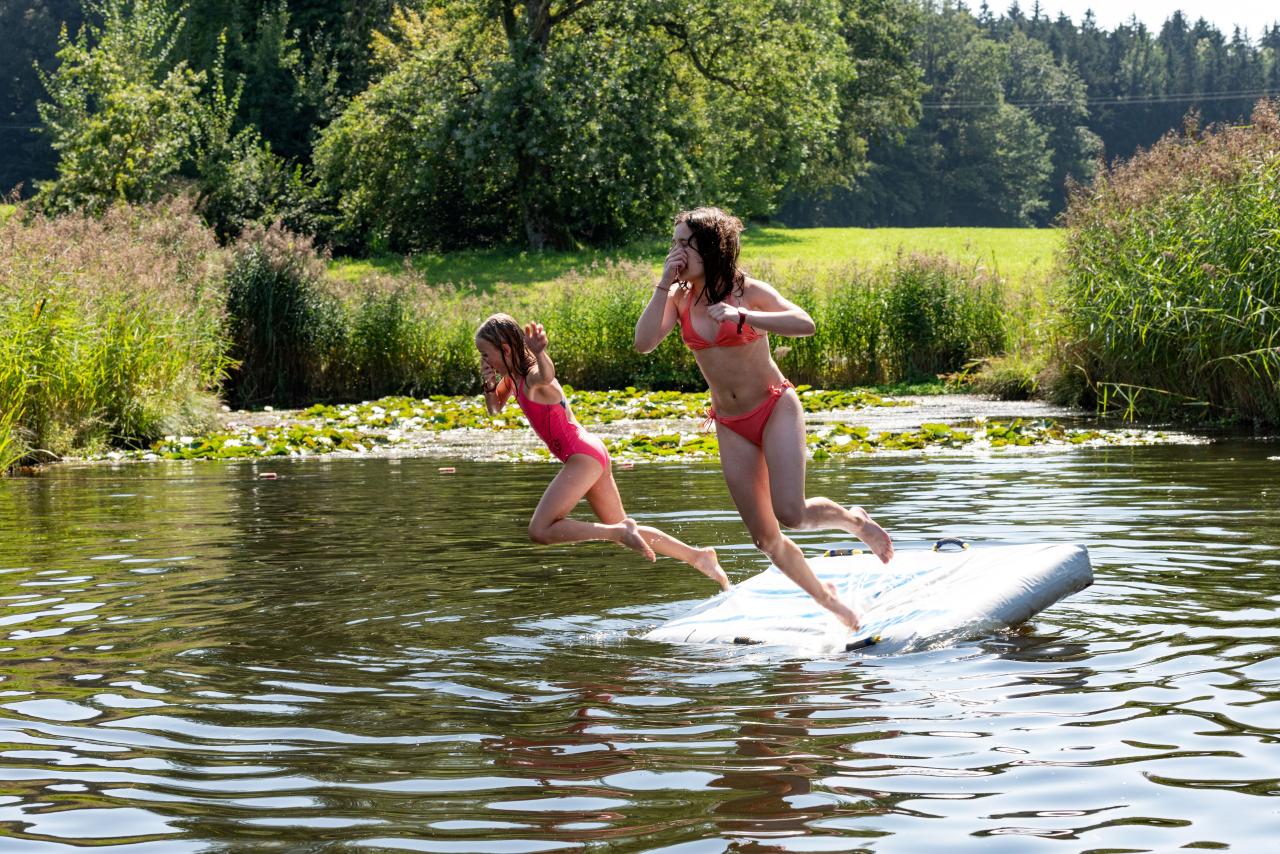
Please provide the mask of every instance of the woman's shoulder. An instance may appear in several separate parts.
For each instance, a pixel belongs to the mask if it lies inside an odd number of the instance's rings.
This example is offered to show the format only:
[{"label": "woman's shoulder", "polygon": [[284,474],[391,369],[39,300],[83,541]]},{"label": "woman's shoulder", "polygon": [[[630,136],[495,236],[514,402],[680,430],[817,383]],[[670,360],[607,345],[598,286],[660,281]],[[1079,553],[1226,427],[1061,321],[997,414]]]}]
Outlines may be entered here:
[{"label": "woman's shoulder", "polygon": [[765,281],[748,276],[744,276],[742,287],[742,291],[744,298],[749,298],[753,296],[762,294],[775,295],[778,293],[774,287]]}]

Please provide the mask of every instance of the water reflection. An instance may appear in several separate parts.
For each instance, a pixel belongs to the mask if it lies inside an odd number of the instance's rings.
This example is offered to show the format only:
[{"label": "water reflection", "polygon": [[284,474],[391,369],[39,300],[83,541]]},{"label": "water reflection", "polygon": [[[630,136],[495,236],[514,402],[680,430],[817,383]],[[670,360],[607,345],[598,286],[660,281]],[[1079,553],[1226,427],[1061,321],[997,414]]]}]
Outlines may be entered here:
[{"label": "water reflection", "polygon": [[[400,850],[517,852],[586,846],[638,850],[976,850],[996,836],[1074,840],[1077,847],[1149,850],[1227,845],[1250,851],[1269,844],[1277,827],[1280,666],[1280,501],[1274,445],[1240,443],[1015,456],[875,459],[812,468],[812,490],[873,506],[907,549],[946,535],[1005,542],[1086,542],[1098,581],[1019,629],[909,656],[778,661],[754,649],[675,648],[637,640],[644,630],[714,592],[700,575],[671,560],[652,565],[611,546],[531,547],[523,530],[551,469],[532,464],[461,464],[448,476],[430,459],[272,463],[278,480],[257,478],[263,465],[201,463],[56,470],[38,478],[0,482],[0,826],[4,852],[49,852],[89,844],[119,851],[292,850],[346,843]],[[715,545],[737,579],[762,569],[714,467],[652,466],[618,472],[623,498],[633,513],[689,541]],[[812,550],[838,541],[819,532],[797,537]]]}]

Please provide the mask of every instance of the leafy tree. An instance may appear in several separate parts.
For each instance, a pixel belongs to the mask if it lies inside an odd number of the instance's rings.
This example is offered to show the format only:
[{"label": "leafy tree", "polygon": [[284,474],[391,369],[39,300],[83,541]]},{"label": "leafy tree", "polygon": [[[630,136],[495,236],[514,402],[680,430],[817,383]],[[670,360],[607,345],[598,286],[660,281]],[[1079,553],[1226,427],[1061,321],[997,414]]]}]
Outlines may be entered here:
[{"label": "leafy tree", "polygon": [[236,126],[251,126],[284,159],[308,162],[318,131],[334,117],[352,83],[344,79],[338,56],[339,50],[349,50],[344,22],[350,3],[290,3],[286,0],[208,0],[185,10],[186,23],[179,45],[180,55],[196,68],[209,69],[221,61],[224,87],[242,87]]},{"label": "leafy tree", "polygon": [[1009,65],[1003,93],[1009,102],[1025,105],[1022,109],[1038,128],[1045,133],[1045,144],[1051,163],[1043,193],[1045,206],[1034,206],[1037,212],[1033,219],[1038,224],[1043,224],[1050,213],[1062,210],[1066,204],[1066,190],[1069,180],[1086,184],[1093,175],[1102,146],[1100,138],[1088,127],[1089,114],[1086,86],[1079,76],[1055,60],[1046,44],[1014,31],[1006,43],[1009,51]]},{"label": "leafy tree", "polygon": [[541,0],[520,4],[495,0],[455,0],[427,4],[425,11],[399,13],[391,37],[378,40],[373,63],[386,72],[325,131],[315,153],[318,172],[338,208],[346,240],[371,233],[374,242],[400,249],[522,238],[531,247],[621,240],[665,223],[675,207],[712,199],[746,216],[769,214],[783,189],[861,155],[856,115],[841,126],[840,96],[855,74],[841,30],[841,2],[830,0],[800,4],[779,0],[615,0]]},{"label": "leafy tree", "polygon": [[200,131],[201,108],[199,94],[205,75],[180,62],[172,63],[175,35],[183,24],[179,14],[168,10],[163,0],[90,0],[86,8],[103,23],[85,25],[75,38],[60,34],[57,69],[42,77],[51,99],[39,105],[39,112],[58,157],[57,178],[40,186],[40,199],[48,208],[99,210],[115,201],[152,200],[187,157]]},{"label": "leafy tree", "polygon": [[1048,207],[1045,197],[1052,166],[1046,133],[1029,112],[1004,101],[1004,85],[1011,75],[1009,47],[976,36],[969,41],[943,94],[943,103],[949,106],[938,123],[939,140],[947,155],[943,165],[948,209],[956,222],[990,225],[1030,225]]}]

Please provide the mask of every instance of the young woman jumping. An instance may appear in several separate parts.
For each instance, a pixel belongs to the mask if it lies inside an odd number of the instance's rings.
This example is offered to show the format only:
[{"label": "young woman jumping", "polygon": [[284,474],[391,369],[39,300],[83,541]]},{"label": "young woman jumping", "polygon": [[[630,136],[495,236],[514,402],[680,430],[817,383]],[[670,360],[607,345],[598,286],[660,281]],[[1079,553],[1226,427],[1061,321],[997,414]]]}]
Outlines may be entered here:
[{"label": "young woman jumping", "polygon": [[[529,524],[529,538],[542,545],[606,539],[632,549],[653,562],[656,552],[686,562],[727,590],[731,585],[712,548],[695,548],[655,528],[639,525],[626,515],[611,469],[610,457],[602,441],[581,427],[571,411],[546,350],[548,339],[542,324],[531,323],[522,328],[509,314],[491,315],[476,331],[475,342],[480,352],[485,401],[490,415],[499,413],[513,394],[532,428],[564,466],[543,494]],[[569,519],[569,514],[585,496],[600,523]]]},{"label": "young woman jumping", "polygon": [[816,328],[810,316],[766,283],[746,276],[737,265],[742,222],[719,209],[706,207],[680,213],[662,275],[635,329],[635,347],[642,353],[653,351],[677,324],[709,385],[723,473],[728,489],[756,544],[777,567],[852,630],[858,628],[858,616],[838,596],[833,584],[820,582],[797,545],[781,533],[781,526],[794,529],[840,529],[860,539],[886,564],[895,552],[889,535],[860,507],[845,508],[826,498],[805,498],[806,449],[803,410],[798,396],[771,356],[767,332],[793,337],[811,336]]}]

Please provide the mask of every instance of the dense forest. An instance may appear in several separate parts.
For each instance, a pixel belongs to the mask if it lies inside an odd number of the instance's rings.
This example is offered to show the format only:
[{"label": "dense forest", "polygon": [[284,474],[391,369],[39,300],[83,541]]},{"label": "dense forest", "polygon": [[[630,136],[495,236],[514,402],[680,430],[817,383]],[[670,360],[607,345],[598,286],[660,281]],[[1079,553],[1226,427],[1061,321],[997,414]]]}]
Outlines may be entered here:
[{"label": "dense forest", "polygon": [[875,140],[868,155],[869,168],[852,189],[793,198],[782,210],[782,218],[790,225],[1045,225],[1065,206],[1066,178],[1087,182],[1098,159],[1127,158],[1172,130],[1181,130],[1190,113],[1201,125],[1246,120],[1258,98],[1280,94],[1280,22],[1249,38],[1237,28],[1229,37],[1203,19],[1194,22],[1175,10],[1156,33],[1134,19],[1108,32],[1098,27],[1090,13],[1078,23],[1063,15],[1051,20],[1035,4],[1027,14],[1015,3],[998,16],[984,2],[975,14],[961,4],[920,3],[910,58],[924,76],[918,124]]},{"label": "dense forest", "polygon": [[1110,30],[1041,12],[898,0],[828,0],[800,5],[767,0],[536,0],[532,2],[217,0],[190,4],[161,0],[0,0],[0,187],[39,195],[49,209],[87,209],[114,200],[145,200],[185,184],[195,189],[206,217],[226,236],[253,221],[279,219],[347,251],[414,249],[515,241],[536,247],[615,242],[664,223],[673,207],[711,199],[748,216],[801,225],[1045,225],[1063,210],[1068,180],[1088,181],[1101,158],[1128,157],[1196,114],[1200,123],[1242,121],[1260,96],[1280,92],[1280,26],[1229,35],[1175,11],[1156,32],[1135,21]]}]

